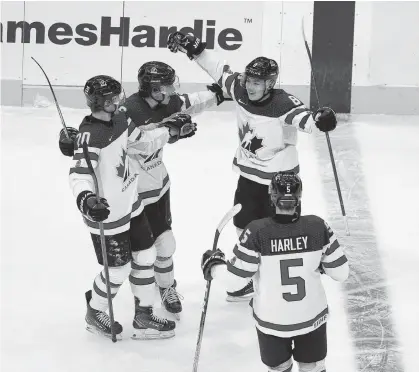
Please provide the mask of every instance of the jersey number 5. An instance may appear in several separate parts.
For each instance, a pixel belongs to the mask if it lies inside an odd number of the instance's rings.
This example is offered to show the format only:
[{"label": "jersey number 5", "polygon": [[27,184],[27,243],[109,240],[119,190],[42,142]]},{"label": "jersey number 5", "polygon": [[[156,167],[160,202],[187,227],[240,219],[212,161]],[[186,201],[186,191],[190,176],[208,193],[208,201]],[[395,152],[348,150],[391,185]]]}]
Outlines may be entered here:
[{"label": "jersey number 5", "polygon": [[289,268],[292,267],[296,267],[303,266],[303,258],[298,258],[300,259],[295,259],[281,260],[280,263],[281,277],[281,281],[282,285],[297,285],[297,293],[293,294],[289,292],[283,293],[282,296],[285,300],[289,302],[300,301],[306,297],[306,293],[305,280],[298,276],[294,277],[290,277]]}]

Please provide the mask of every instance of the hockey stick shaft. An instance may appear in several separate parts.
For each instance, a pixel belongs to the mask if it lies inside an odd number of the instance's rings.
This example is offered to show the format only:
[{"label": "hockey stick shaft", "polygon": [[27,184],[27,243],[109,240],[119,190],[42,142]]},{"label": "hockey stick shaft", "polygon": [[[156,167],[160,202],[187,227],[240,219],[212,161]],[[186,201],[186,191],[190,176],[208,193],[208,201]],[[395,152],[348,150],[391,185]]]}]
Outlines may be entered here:
[{"label": "hockey stick shaft", "polygon": [[69,132],[68,134],[67,128],[65,124],[65,121],[63,116],[54,91],[51,84],[49,79],[46,73],[42,67],[34,57],[31,57],[31,58],[39,67],[43,73],[48,83],[50,89],[53,96],[54,101],[59,115],[66,135],[67,139],[70,139]]},{"label": "hockey stick shaft", "polygon": [[[350,234],[347,218],[343,200],[340,185],[335,163],[332,146],[330,139],[329,133],[327,131],[325,134],[326,138],[331,162],[336,186],[339,200],[342,214],[344,221],[347,235],[351,235]],[[320,101],[316,82],[314,72],[313,65],[312,56],[306,37],[304,29],[304,17],[302,23],[302,31],[305,47],[308,57],[310,63],[312,80],[318,108],[320,108]]]},{"label": "hockey stick shaft", "polygon": [[[193,367],[193,372],[197,372],[198,368],[199,359],[202,342],[203,333],[208,305],[209,296],[211,287],[211,281],[208,280],[206,284],[206,288],[204,296],[204,303],[202,311],[197,341]],[[218,241],[222,230],[228,222],[230,220],[241,210],[241,204],[236,204],[233,208],[228,211],[219,224],[216,230],[213,243],[213,250],[214,252],[217,248]]]},{"label": "hockey stick shaft", "polygon": [[[115,342],[117,341],[114,327],[114,320],[113,307],[111,293],[109,273],[106,248],[106,243],[105,239],[103,222],[99,222],[100,238],[103,262],[106,284],[106,291],[109,310],[109,314],[111,325],[111,329],[112,341]],[[88,147],[85,141],[82,146],[83,146],[83,150],[84,156],[90,172],[93,179],[96,196],[98,204],[100,201],[98,181],[92,165],[90,157],[88,151]]]}]

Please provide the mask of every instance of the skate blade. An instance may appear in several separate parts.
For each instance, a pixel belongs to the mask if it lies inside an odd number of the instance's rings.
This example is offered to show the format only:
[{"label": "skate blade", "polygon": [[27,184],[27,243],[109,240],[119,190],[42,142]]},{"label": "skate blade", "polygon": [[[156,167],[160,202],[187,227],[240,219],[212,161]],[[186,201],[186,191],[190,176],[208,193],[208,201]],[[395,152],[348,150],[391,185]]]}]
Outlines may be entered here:
[{"label": "skate blade", "polygon": [[239,296],[231,296],[227,295],[226,300],[228,302],[242,302],[249,301],[253,298],[253,294],[247,294],[249,295]]},{"label": "skate blade", "polygon": [[[86,325],[86,330],[91,333],[97,335],[111,339],[112,339],[112,335],[110,334],[105,333],[100,331],[96,328],[89,325]],[[116,337],[117,340],[120,341],[122,340],[122,334],[120,333],[121,334],[117,334]]]},{"label": "skate blade", "polygon": [[175,336],[175,332],[174,330],[166,331],[160,331],[152,329],[134,329],[133,335],[130,337],[134,340],[149,340],[162,339],[171,338]]}]

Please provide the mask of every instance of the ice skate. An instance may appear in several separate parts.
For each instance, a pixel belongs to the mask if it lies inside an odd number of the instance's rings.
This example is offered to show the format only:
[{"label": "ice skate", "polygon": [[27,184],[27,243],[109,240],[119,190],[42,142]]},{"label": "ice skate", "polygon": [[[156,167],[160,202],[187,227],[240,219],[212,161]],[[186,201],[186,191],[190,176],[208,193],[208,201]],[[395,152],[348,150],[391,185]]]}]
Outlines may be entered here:
[{"label": "ice skate", "polygon": [[226,300],[229,302],[239,302],[248,301],[253,297],[254,291],[253,284],[253,280],[250,280],[248,284],[246,286],[239,290],[234,292],[227,292],[227,296]]},{"label": "ice skate", "polygon": [[153,313],[153,309],[151,306],[143,307],[139,305],[139,300],[135,297],[135,316],[133,322],[134,331],[133,334],[132,339],[144,340],[153,339],[161,339],[174,337],[175,333],[174,329],[176,325],[174,321],[171,321],[157,316]]},{"label": "ice skate", "polygon": [[[111,328],[111,324],[109,315],[105,312],[93,309],[90,305],[90,301],[92,297],[92,292],[90,289],[85,295],[87,306],[87,310],[85,318],[86,324],[86,330],[94,334],[96,334],[110,338],[112,337]],[[123,328],[119,323],[115,321],[114,324],[114,328],[116,335],[117,340],[122,340],[122,332]]]},{"label": "ice skate", "polygon": [[162,303],[167,311],[175,316],[176,320],[180,320],[180,314],[182,310],[182,305],[180,301],[183,297],[176,291],[176,284],[177,286],[176,279],[171,287],[165,288],[159,287]]}]

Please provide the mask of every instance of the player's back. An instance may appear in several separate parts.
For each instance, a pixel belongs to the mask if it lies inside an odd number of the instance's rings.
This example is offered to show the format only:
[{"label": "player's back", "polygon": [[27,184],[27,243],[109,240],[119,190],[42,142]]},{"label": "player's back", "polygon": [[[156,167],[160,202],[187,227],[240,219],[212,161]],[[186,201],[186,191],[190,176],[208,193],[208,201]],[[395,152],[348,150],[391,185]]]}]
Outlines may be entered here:
[{"label": "player's back", "polygon": [[323,249],[329,242],[327,228],[324,221],[317,216],[310,215],[301,217],[294,223],[279,223],[275,217],[258,220],[251,223],[252,231],[255,231],[260,255],[260,264],[259,269],[254,278],[255,294],[253,305],[257,326],[264,332],[282,337],[288,337],[309,332],[325,322],[328,313],[326,296],[321,282],[319,268],[322,258]]}]

